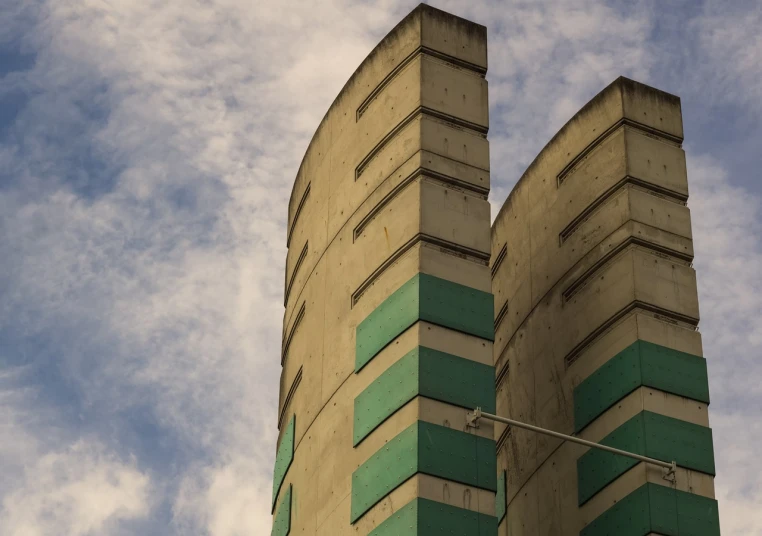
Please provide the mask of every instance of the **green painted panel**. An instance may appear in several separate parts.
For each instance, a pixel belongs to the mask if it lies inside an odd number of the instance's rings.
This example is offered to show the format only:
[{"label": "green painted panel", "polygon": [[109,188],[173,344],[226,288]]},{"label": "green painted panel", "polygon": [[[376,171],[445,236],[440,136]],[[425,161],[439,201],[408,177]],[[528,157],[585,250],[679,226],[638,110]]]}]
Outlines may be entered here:
[{"label": "green painted panel", "polygon": [[[711,429],[647,411],[643,411],[619,427],[600,442],[605,445],[666,461],[675,460],[679,466],[713,475],[715,471]],[[591,449],[577,460],[578,478],[578,502],[582,505],[607,485],[639,462],[627,457],[598,450]]]},{"label": "green painted panel", "polygon": [[273,485],[272,508],[274,510],[277,497],[287,472],[293,460],[295,431],[295,415],[292,416],[282,437],[276,453],[276,460],[274,470]]},{"label": "green painted panel", "polygon": [[605,512],[580,531],[580,536],[646,536],[652,532],[666,536],[720,536],[717,501],[664,486],[651,483],[647,483],[628,495]]},{"label": "green painted panel", "polygon": [[467,408],[482,407],[486,412],[495,413],[495,396],[494,367],[479,363],[425,347],[416,347],[391,366],[360,394],[354,401],[354,423],[353,438],[355,447],[359,443],[378,426],[412,399],[419,395]]},{"label": "green painted panel", "polygon": [[643,486],[627,496],[603,513],[580,531],[580,536],[644,536],[650,533],[650,519],[649,496],[647,486]]},{"label": "green painted panel", "polygon": [[640,353],[642,362],[643,378],[644,385],[689,398],[708,404],[710,401],[706,360],[702,357],[672,349],[645,341],[640,341]]},{"label": "green painted panel", "polygon": [[425,422],[418,421],[407,428],[387,443],[354,472],[352,478],[351,521],[353,523],[385,496],[412,476],[419,472],[494,491],[496,487],[496,458],[494,441],[463,432]]},{"label": "green painted panel", "polygon": [[644,341],[637,341],[608,361],[574,389],[575,423],[575,431],[579,431],[610,407],[640,386],[650,387],[703,402],[709,404],[709,397],[706,362],[704,358]]},{"label": "green painted panel", "polygon": [[469,536],[497,536],[497,521],[495,517],[429,500],[419,498],[412,501],[396,512],[369,534],[369,536],[435,536],[446,535]]},{"label": "green painted panel", "polygon": [[414,423],[388,442],[355,471],[352,476],[351,521],[353,523],[375,504],[418,471],[418,423]]},{"label": "green painted panel", "polygon": [[498,523],[501,523],[506,514],[507,508],[506,483],[506,470],[500,472],[497,479],[496,505],[495,510]]},{"label": "green painted panel", "polygon": [[[485,489],[496,492],[497,488],[497,467],[496,444],[494,440],[481,437],[466,433],[468,437],[473,438],[476,448],[477,470],[478,468],[477,481],[476,486]],[[455,433],[462,433],[455,430],[451,431]]]},{"label": "green painted panel", "polygon": [[[578,482],[578,500],[580,505],[585,503],[609,483],[640,462],[631,458],[595,449],[591,449],[577,460]],[[599,443],[640,454],[645,454],[646,444],[643,413],[640,413],[620,426],[603,439]]]},{"label": "green painted panel", "polygon": [[395,512],[372,531],[367,536],[417,536],[419,527],[419,502],[424,499],[415,499]]},{"label": "green painted panel", "polygon": [[379,352],[394,339],[415,323],[419,318],[420,274],[417,274],[389,296],[359,324],[356,330],[356,357],[355,372],[359,371],[365,365]]},{"label": "green painted panel", "polygon": [[289,485],[280,502],[274,521],[271,533],[271,536],[286,536],[290,533],[291,525],[292,486]]},{"label": "green painted panel", "polygon": [[642,374],[640,368],[639,345],[638,341],[613,357],[578,385],[573,391],[575,423],[575,432],[578,432],[603,412],[642,384]]},{"label": "green painted panel", "polygon": [[358,325],[356,333],[356,358],[355,371],[357,372],[387,345],[417,321],[422,320],[490,340],[494,340],[493,317],[493,298],[492,294],[481,291],[426,274],[419,273],[396,290]]},{"label": "green painted panel", "polygon": [[359,443],[378,426],[413,398],[419,394],[419,348],[418,346],[391,366],[354,399],[354,414],[353,441],[355,446]]},{"label": "green painted panel", "polygon": [[419,470],[423,473],[489,490],[496,491],[496,456],[494,440],[489,439],[442,426],[420,421],[419,426]]},{"label": "green painted panel", "polygon": [[713,475],[715,475],[715,467],[712,432],[710,428],[702,426],[647,411],[643,413],[645,417],[646,443],[646,455],[655,458],[669,461],[673,459],[682,467]]},{"label": "green painted panel", "polygon": [[488,413],[496,413],[495,371],[494,366],[486,365],[450,354],[424,347],[420,348],[420,394],[429,398],[449,403],[469,409],[480,407]]},{"label": "green painted panel", "polygon": [[420,274],[421,284],[421,319],[439,325],[489,340],[494,340],[494,299],[492,294],[475,289],[446,280],[425,274]]},{"label": "green painted panel", "polygon": [[679,530],[681,535],[686,536],[720,536],[720,527],[718,505],[716,500],[683,492],[677,492],[677,502]]},{"label": "green painted panel", "polygon": [[674,489],[668,487],[650,484],[640,487],[647,490],[649,500],[648,505],[650,520],[650,531],[669,536],[678,536],[678,519],[677,502]]}]

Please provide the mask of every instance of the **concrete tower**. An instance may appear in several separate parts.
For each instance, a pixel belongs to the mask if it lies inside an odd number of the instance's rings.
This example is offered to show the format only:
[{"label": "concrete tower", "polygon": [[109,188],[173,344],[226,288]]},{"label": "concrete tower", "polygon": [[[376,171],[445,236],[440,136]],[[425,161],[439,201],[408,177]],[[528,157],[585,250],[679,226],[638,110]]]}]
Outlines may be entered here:
[{"label": "concrete tower", "polygon": [[466,429],[464,408],[495,408],[493,353],[493,303],[489,265],[490,237],[487,69],[486,28],[421,4],[392,30],[360,65],[331,106],[310,143],[294,184],[289,206],[279,423],[280,429],[273,488],[274,535],[342,535],[495,534],[496,453],[492,426]]},{"label": "concrete tower", "polygon": [[690,217],[680,102],[680,98],[620,77],[581,109],[541,151],[511,193],[492,226],[492,287],[495,297],[497,406],[498,414],[679,465],[674,482],[666,481],[658,467],[503,425],[497,426],[499,535],[645,536],[649,534],[711,536],[720,534],[713,482],[715,466],[707,409],[709,399],[706,365],[702,353]]},{"label": "concrete tower", "polygon": [[[381,41],[344,86],[315,133],[298,173],[289,204],[278,444],[273,486],[273,535],[471,536],[521,535],[718,536],[717,505],[713,498],[714,457],[707,413],[707,375],[701,347],[691,233],[680,102],[676,97],[620,77],[565,125],[541,152],[513,190],[490,230],[486,28],[421,4]],[[477,428],[466,427],[466,412],[473,407],[678,464],[674,482],[663,479],[659,468],[482,420]]]}]

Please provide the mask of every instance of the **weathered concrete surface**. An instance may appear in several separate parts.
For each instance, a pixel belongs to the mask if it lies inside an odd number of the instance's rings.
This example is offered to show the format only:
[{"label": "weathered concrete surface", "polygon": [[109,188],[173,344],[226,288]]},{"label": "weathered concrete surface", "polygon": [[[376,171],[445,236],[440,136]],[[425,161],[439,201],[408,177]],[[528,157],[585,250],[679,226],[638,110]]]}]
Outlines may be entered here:
[{"label": "weathered concrete surface", "polygon": [[[418,419],[465,431],[464,409],[420,397],[403,406],[353,449],[353,403],[356,396],[402,356],[419,344],[492,366],[492,342],[425,322],[417,322],[374,357],[359,373],[355,373],[355,328],[395,290],[419,271],[486,292],[492,292],[489,268],[490,242],[488,121],[486,28],[421,4],[392,30],[362,63],[339,94],[316,131],[296,177],[289,206],[280,408],[281,432],[292,415],[297,415],[294,460],[286,475],[283,488],[293,485],[291,534],[327,535],[366,534],[414,497],[423,497],[494,516],[494,493],[419,473],[389,494],[352,525],[349,521],[353,472],[396,435]],[[492,426],[467,432],[493,438]]]},{"label": "weathered concrete surface", "polygon": [[[679,98],[621,77],[600,93],[564,126],[532,163],[503,206],[492,227],[492,285],[495,298],[496,332],[494,355],[498,380],[497,413],[569,434],[574,432],[574,387],[637,339],[701,356],[701,338],[696,329],[699,317],[689,209],[685,206],[688,191]],[[498,470],[507,469],[508,514],[498,530],[501,535],[578,534],[581,529],[646,481],[668,486],[659,468],[637,464],[579,507],[577,493],[577,460],[588,449],[529,432],[497,425]],[[706,404],[641,386],[611,407],[582,430],[579,436],[597,442],[636,414],[646,410],[704,426],[709,424]],[[713,498],[713,476],[679,468],[676,488]]]},{"label": "weathered concrete surface", "polygon": [[[281,490],[292,489],[291,534],[367,534],[414,498],[420,497],[493,516],[495,512],[495,492],[421,473],[408,478],[352,522],[353,473],[414,422],[422,421],[497,440],[498,472],[507,471],[507,515],[498,528],[501,535],[576,534],[646,482],[669,487],[659,468],[638,464],[618,476],[580,506],[577,461],[588,449],[524,431],[483,422],[477,430],[465,428],[465,409],[419,396],[402,406],[353,448],[354,399],[416,345],[496,367],[497,413],[567,433],[575,431],[575,387],[638,340],[702,357],[690,214],[679,98],[621,77],[577,113],[543,149],[511,193],[490,230],[488,120],[486,29],[422,4],[385,37],[351,77],[320,124],[301,164],[289,205],[279,427],[296,415],[294,453]],[[399,335],[355,373],[356,327],[418,272],[494,295],[495,342],[420,320]],[[644,410],[708,428],[707,404],[643,384],[626,394],[580,429],[579,436],[598,442]],[[679,467],[674,489],[713,498],[713,476]]]}]

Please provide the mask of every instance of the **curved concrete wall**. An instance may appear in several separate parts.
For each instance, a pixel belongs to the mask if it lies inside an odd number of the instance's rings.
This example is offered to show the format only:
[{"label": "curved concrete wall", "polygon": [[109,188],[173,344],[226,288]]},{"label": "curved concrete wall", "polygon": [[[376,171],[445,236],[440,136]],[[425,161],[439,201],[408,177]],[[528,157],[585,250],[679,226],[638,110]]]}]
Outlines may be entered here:
[{"label": "curved concrete wall", "polygon": [[492,365],[493,305],[489,267],[490,245],[488,122],[486,28],[423,5],[415,9],[372,51],[344,87],[314,134],[297,176],[289,205],[284,320],[279,411],[280,434],[273,489],[274,534],[438,534],[447,527],[475,534],[494,533],[496,474],[493,429],[465,430],[464,407],[494,405],[494,369]]},{"label": "curved concrete wall", "polygon": [[506,201],[492,227],[492,287],[495,299],[495,355],[498,414],[669,461],[676,460],[679,466],[674,484],[663,479],[661,469],[517,429],[496,426],[501,500],[498,505],[501,535],[571,534],[575,535],[720,534],[713,486],[714,462],[707,410],[708,386],[698,326],[699,316],[690,219],[680,103],[679,98],[621,77],[584,106],[554,137],[532,163]]}]

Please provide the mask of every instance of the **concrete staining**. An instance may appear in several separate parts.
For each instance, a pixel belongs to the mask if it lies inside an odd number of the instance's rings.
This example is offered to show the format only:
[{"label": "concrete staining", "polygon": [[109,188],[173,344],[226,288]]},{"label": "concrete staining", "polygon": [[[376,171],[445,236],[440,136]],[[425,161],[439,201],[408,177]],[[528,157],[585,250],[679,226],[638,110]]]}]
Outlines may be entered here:
[{"label": "concrete staining", "polygon": [[[490,231],[486,28],[421,4],[388,34],[351,77],[317,129],[298,172],[289,206],[278,446],[273,485],[273,535],[384,535],[693,534],[718,535],[706,372],[701,350],[690,225],[679,99],[621,77],[583,108],[546,146],[510,195]],[[475,405],[548,428],[679,463],[676,486],[662,479],[660,470],[485,421],[476,429],[466,428],[465,413]]]}]

